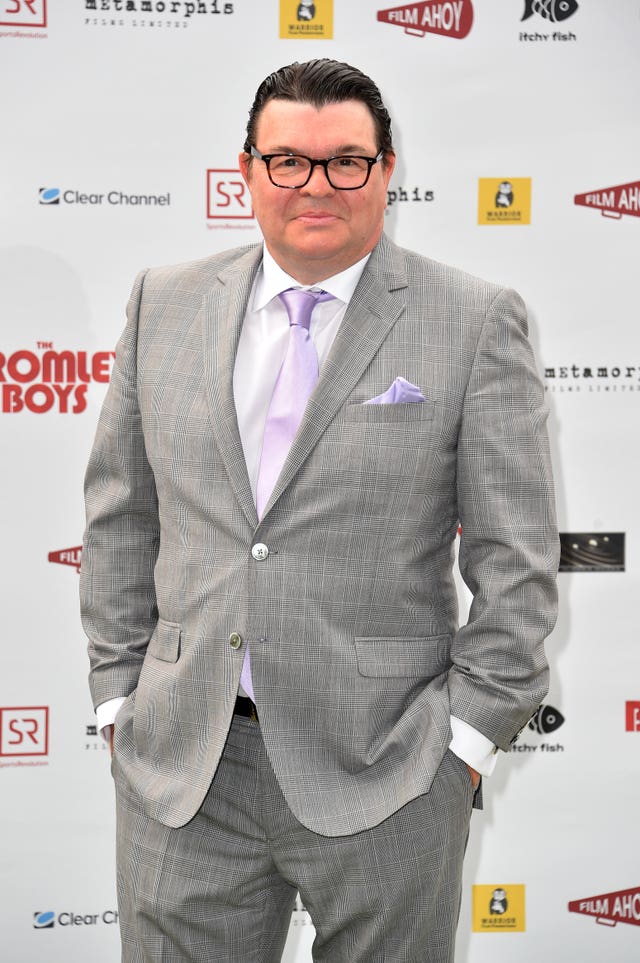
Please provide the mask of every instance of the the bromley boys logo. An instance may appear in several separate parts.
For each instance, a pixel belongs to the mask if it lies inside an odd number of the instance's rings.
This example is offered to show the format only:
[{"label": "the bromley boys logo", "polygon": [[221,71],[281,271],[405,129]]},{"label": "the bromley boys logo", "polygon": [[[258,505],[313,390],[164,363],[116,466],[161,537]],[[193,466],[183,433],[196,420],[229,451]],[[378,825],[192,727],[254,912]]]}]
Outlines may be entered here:
[{"label": "the bromley boys logo", "polygon": [[38,341],[35,350],[21,349],[6,353],[0,352],[0,385],[1,413],[8,414],[27,412],[42,414],[52,411],[62,414],[80,414],[87,409],[87,393],[90,382],[108,384],[115,352],[109,351],[99,351],[92,354],[86,351],[54,350],[53,343]]},{"label": "the bromley boys logo", "polygon": [[428,33],[459,39],[466,38],[472,27],[474,14],[471,0],[425,0],[427,1],[385,9],[377,12],[378,21],[402,27],[407,34],[423,37]]},{"label": "the bromley boys logo", "polygon": [[603,216],[618,219],[625,215],[640,217],[640,180],[612,187],[597,189],[588,193],[576,194],[574,198],[574,203],[579,206],[589,207],[600,211]]},{"label": "the bromley boys logo", "polygon": [[49,552],[48,557],[48,562],[74,567],[79,574],[81,561],[82,546],[75,546],[75,547]]},{"label": "the bromley boys logo", "polygon": [[588,897],[584,899],[569,902],[568,906],[569,912],[580,914],[593,917],[597,923],[613,927],[618,923],[623,923],[640,926],[640,886],[630,889]]}]

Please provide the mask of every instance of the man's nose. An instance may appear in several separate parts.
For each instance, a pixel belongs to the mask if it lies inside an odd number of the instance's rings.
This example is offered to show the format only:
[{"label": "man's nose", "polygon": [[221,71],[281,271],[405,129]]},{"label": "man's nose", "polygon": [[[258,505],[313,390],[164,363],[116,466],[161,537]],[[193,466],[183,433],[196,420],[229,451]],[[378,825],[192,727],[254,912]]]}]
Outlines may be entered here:
[{"label": "man's nose", "polygon": [[334,193],[335,191],[329,181],[324,167],[317,163],[312,169],[311,176],[308,183],[300,190],[313,195],[320,196]]}]

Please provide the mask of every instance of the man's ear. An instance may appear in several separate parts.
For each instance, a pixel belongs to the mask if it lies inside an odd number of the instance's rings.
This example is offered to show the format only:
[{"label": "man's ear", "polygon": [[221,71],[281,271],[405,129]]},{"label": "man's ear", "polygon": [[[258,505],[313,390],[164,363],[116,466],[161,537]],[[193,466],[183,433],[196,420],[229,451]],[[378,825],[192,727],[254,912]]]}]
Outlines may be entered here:
[{"label": "man's ear", "polygon": [[252,160],[251,155],[244,151],[239,154],[238,160],[239,168],[244,180],[249,187],[250,182],[251,162]]}]

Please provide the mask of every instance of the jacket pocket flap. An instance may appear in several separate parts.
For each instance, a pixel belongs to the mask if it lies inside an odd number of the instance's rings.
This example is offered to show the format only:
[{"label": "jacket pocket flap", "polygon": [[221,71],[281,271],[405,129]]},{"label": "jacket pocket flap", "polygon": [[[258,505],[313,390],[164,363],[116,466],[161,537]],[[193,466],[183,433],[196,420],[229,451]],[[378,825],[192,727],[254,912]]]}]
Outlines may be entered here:
[{"label": "jacket pocket flap", "polygon": [[450,649],[451,635],[440,635],[427,637],[356,637],[354,640],[359,674],[368,677],[400,677],[433,678],[451,668]]},{"label": "jacket pocket flap", "polygon": [[181,628],[179,624],[168,622],[163,620],[159,620],[153,635],[149,643],[148,651],[150,655],[159,660],[172,663],[177,662],[180,652]]}]

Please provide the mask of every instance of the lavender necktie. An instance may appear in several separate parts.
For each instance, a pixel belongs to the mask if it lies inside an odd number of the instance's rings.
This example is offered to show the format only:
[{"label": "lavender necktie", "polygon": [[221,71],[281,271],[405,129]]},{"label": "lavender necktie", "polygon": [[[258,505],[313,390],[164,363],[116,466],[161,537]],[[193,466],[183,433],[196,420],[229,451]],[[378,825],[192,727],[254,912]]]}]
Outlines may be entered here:
[{"label": "lavender necktie", "polygon": [[[323,291],[306,291],[299,289],[289,289],[278,295],[286,308],[289,319],[289,338],[285,358],[277,378],[266,418],[256,492],[256,505],[258,517],[262,515],[298,429],[308,401],[318,379],[318,356],[308,331],[312,314],[317,303],[333,299],[333,295]],[[240,682],[245,692],[255,701],[251,677],[249,646],[246,646]]]}]

